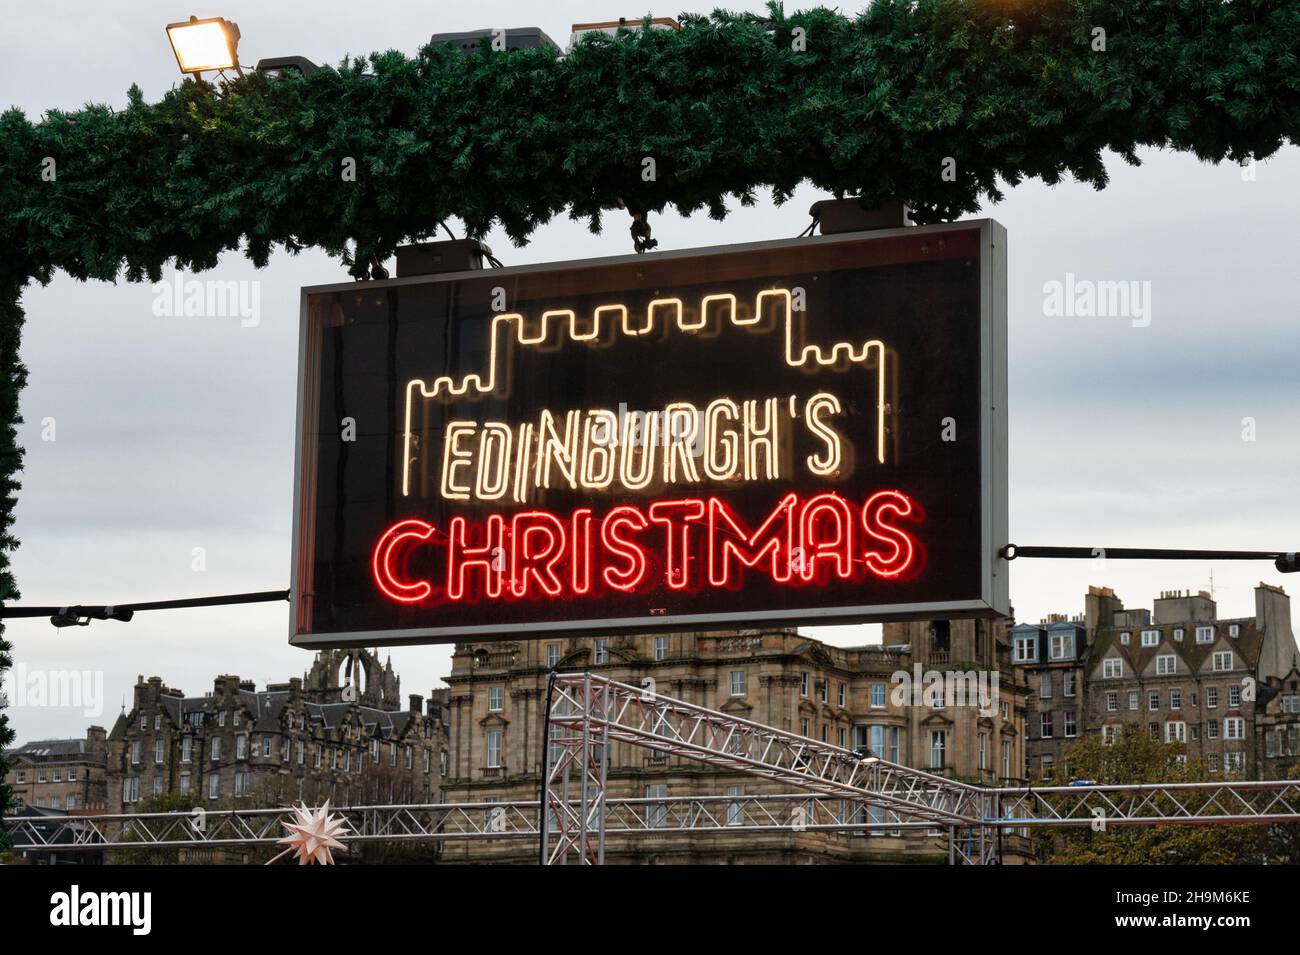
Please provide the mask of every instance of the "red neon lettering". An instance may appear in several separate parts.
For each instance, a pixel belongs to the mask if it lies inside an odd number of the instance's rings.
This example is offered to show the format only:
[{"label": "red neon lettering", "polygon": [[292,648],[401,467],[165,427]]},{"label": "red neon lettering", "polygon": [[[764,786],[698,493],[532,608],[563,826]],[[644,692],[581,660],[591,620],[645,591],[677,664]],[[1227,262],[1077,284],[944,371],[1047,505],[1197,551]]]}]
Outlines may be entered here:
[{"label": "red neon lettering", "polygon": [[377,544],[372,557],[372,572],[377,585],[388,596],[396,601],[404,603],[415,603],[428,597],[433,591],[432,585],[426,581],[408,583],[399,579],[393,570],[394,552],[411,539],[428,540],[434,532],[434,526],[418,519],[408,519],[397,523],[387,530]]},{"label": "red neon lettering", "polygon": [[[829,491],[801,501],[795,493],[786,494],[753,532],[721,498],[689,498],[651,503],[647,512],[630,504],[616,507],[603,516],[597,536],[591,508],[578,508],[564,518],[536,509],[511,516],[508,541],[504,516],[488,515],[480,535],[461,517],[452,518],[446,538],[425,520],[407,519],[396,523],[381,536],[372,555],[373,576],[382,593],[400,603],[417,603],[429,599],[436,589],[429,580],[408,579],[414,548],[421,542],[445,548],[446,572],[445,598],[450,601],[501,598],[508,576],[510,595],[516,598],[582,597],[597,588],[629,593],[646,586],[652,563],[662,562],[667,589],[680,591],[692,586],[737,587],[748,567],[780,584],[825,584],[835,580],[856,580],[867,574],[894,580],[914,566],[923,553],[917,540],[898,524],[919,521],[924,515],[908,496],[894,489],[872,494],[858,513],[843,497]],[[692,576],[692,528],[707,522],[707,571]],[[653,522],[663,528],[651,548],[644,533]],[[665,586],[653,580],[647,590]]]},{"label": "red neon lettering", "polygon": [[[541,511],[517,513],[512,520],[511,541],[511,590],[515,597],[526,597],[531,579],[548,595],[557,596],[564,588],[554,569],[565,548],[565,525],[554,515]],[[540,549],[534,550],[530,542],[539,537],[546,541]]]},{"label": "red neon lettering", "polygon": [[906,532],[883,521],[884,512],[888,511],[897,516],[906,517],[912,514],[913,506],[911,500],[899,491],[890,490],[876,493],[864,504],[862,511],[862,523],[867,534],[884,545],[886,549],[880,552],[868,551],[865,560],[870,570],[880,577],[896,577],[911,566],[914,555],[912,539]]},{"label": "red neon lettering", "polygon": [[[832,562],[834,572],[840,579],[851,579],[853,572],[852,535],[854,518],[848,503],[836,493],[825,493],[813,497],[804,504],[801,515],[801,565],[794,568],[805,582],[815,578],[816,564],[819,560]],[[828,523],[833,526],[833,533],[819,540],[817,534],[819,525],[823,527]]]},{"label": "red neon lettering", "polygon": [[705,510],[704,503],[696,498],[683,500],[656,502],[649,507],[650,520],[664,525],[666,533],[665,570],[668,586],[673,589],[685,589],[688,583],[690,558],[689,547],[689,525],[703,517]]},{"label": "red neon lettering", "polygon": [[[789,493],[776,507],[758,529],[751,534],[745,531],[725,503],[717,498],[709,498],[709,581],[713,586],[728,587],[734,583],[729,559],[732,552],[744,566],[755,567],[766,558],[770,564],[770,574],[775,581],[788,582],[792,575],[790,556],[793,543],[794,524],[790,514],[797,501],[797,494]],[[771,532],[773,525],[784,517],[784,539]],[[722,537],[718,530],[731,536]]]},{"label": "red neon lettering", "polygon": [[478,568],[482,569],[485,579],[487,596],[494,598],[501,596],[505,557],[503,544],[504,536],[504,519],[499,515],[492,515],[487,519],[485,541],[482,547],[466,547],[466,520],[461,517],[454,517],[450,523],[447,559],[447,580],[446,591],[449,599],[460,600],[464,594],[466,570]]},{"label": "red neon lettering", "polygon": [[636,507],[622,506],[613,509],[604,518],[601,528],[602,541],[606,550],[627,561],[627,569],[620,570],[612,566],[604,567],[603,578],[608,586],[620,590],[630,592],[640,584],[646,575],[647,561],[644,549],[638,543],[618,536],[617,530],[625,524],[635,530],[644,530],[649,522]]},{"label": "red neon lettering", "polygon": [[586,595],[591,590],[591,577],[592,555],[591,551],[592,537],[591,531],[592,511],[588,508],[578,508],[572,515],[570,536],[571,550],[570,558],[571,564],[572,586],[575,593],[579,595]]}]

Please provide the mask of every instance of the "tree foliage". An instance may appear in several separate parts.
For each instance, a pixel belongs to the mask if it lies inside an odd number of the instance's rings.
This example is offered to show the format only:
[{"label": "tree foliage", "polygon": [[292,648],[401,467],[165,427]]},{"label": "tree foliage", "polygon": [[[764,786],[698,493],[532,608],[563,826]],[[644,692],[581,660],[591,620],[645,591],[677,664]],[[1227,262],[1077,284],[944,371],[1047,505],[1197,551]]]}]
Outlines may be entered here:
[{"label": "tree foliage", "polygon": [[[1210,825],[1194,826],[1108,826],[1102,831],[1074,828],[1048,832],[1042,847],[1046,861],[1056,864],[1112,864],[1135,865],[1237,864],[1260,861],[1264,847],[1262,827]],[[1182,744],[1162,742],[1143,733],[1137,726],[1130,726],[1113,743],[1107,744],[1099,735],[1086,736],[1067,748],[1064,757],[1072,776],[1105,785],[1128,785],[1148,783],[1177,783],[1213,780],[1202,762],[1180,760],[1187,748]],[[1159,800],[1153,800],[1152,809],[1159,808]]]}]

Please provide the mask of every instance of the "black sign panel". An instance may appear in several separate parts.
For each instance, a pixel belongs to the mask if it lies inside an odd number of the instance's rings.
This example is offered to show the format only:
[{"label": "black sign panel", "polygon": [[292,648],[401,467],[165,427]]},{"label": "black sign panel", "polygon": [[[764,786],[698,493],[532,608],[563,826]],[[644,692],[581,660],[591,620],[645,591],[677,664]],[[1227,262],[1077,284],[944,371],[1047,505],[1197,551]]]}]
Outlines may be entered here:
[{"label": "black sign panel", "polygon": [[877,620],[1006,612],[1005,533],[1005,232],[992,221],[304,289],[292,639],[311,646],[435,642],[542,632]]}]

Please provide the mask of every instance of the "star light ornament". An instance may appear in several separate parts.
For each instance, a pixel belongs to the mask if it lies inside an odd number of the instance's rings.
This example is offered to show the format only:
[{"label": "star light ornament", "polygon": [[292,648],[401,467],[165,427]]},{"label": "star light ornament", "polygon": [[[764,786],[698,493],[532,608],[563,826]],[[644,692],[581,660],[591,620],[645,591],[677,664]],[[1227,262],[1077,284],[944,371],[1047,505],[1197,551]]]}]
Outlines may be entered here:
[{"label": "star light ornament", "polygon": [[303,804],[293,809],[294,821],[283,823],[291,834],[277,842],[290,846],[275,859],[291,851],[297,856],[300,865],[316,864],[333,865],[334,861],[331,850],[335,848],[346,851],[346,847],[334,837],[347,834],[347,827],[342,817],[335,818],[329,814],[329,804],[328,799],[321,808],[312,811]]}]

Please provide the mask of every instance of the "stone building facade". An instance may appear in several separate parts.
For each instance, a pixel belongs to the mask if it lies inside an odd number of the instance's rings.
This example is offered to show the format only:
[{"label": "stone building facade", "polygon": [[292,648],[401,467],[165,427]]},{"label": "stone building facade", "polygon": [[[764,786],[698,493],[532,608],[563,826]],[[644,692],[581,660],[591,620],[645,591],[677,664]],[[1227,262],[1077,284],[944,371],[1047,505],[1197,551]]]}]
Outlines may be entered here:
[{"label": "stone building facade", "polygon": [[7,751],[6,756],[9,767],[6,782],[12,789],[18,806],[57,810],[73,814],[104,812],[107,808],[106,773],[107,751],[107,731],[101,726],[90,726],[84,739],[66,739],[34,741]]},{"label": "stone building facade", "polygon": [[[1209,772],[1257,778],[1271,777],[1300,751],[1300,735],[1292,744],[1290,727],[1300,720],[1300,678],[1297,674],[1297,647],[1291,626],[1289,598],[1280,587],[1260,583],[1255,590],[1255,616],[1227,619],[1218,617],[1216,601],[1207,592],[1163,591],[1151,608],[1126,608],[1111,588],[1089,587],[1083,616],[1069,621],[1055,616],[1036,626],[1022,624],[1012,629],[1013,653],[1030,691],[1028,765],[1031,777],[1039,781],[1069,782],[1068,744],[1086,732],[1110,739],[1126,731],[1139,731],[1183,747],[1187,758],[1204,761]],[[1073,679],[1074,694],[1065,693],[1065,679]]]},{"label": "stone building facade", "polygon": [[[785,629],[646,634],[457,645],[449,678],[451,735],[444,797],[447,802],[497,802],[536,799],[540,791],[547,678],[551,670],[595,672],[636,686],[652,678],[659,693],[848,748],[869,746],[884,758],[963,780],[1018,783],[1023,776],[1024,687],[1014,682],[1005,627],[968,622],[887,625],[883,644],[840,649]],[[609,841],[606,858],[612,862],[806,862],[937,861],[946,859],[946,842],[925,833],[892,833],[883,825],[847,833],[791,832],[724,834],[670,834]],[[615,742],[609,753],[609,798],[715,795],[725,797],[785,793],[790,787],[745,774],[722,772],[698,763]],[[926,705],[904,692],[906,680],[956,666],[1000,668],[999,682],[985,705]],[[443,848],[448,861],[533,862],[537,846],[513,841],[466,840]]]},{"label": "stone building facade", "polygon": [[107,767],[109,812],[134,812],[152,797],[175,795],[201,806],[280,804],[302,800],[310,804],[358,805],[437,801],[446,749],[446,693],[435,691],[428,701],[412,694],[404,708],[399,704],[398,680],[390,665],[380,667],[376,653],[364,651],[322,651],[307,675],[258,691],[252,682],[228,675],[216,677],[212,691],[198,698],[167,687],[159,677],[138,680],[131,709],[122,713],[109,736]]}]

